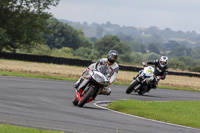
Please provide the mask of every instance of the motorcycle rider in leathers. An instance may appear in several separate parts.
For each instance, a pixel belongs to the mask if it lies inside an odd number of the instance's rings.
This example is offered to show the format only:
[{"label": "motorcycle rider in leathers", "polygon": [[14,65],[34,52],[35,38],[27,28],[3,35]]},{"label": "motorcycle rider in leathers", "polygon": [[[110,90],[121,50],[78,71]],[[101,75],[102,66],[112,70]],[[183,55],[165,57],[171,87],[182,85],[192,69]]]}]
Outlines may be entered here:
[{"label": "motorcycle rider in leathers", "polygon": [[[109,80],[110,82],[108,86],[103,88],[101,92],[99,93],[105,95],[110,95],[111,91],[111,89],[109,87],[114,81],[118,72],[119,68],[118,64],[116,62],[118,56],[118,52],[114,50],[110,50],[107,55],[107,58],[103,58],[98,61],[95,63],[91,64],[88,68],[91,69],[95,69],[99,66],[97,65],[106,65],[109,69],[109,73],[110,75]],[[79,85],[80,85],[83,80],[83,76],[82,75],[76,83],[75,83],[74,87],[77,89]],[[85,73],[86,69],[83,71],[83,75]]]},{"label": "motorcycle rider in leathers", "polygon": [[152,88],[156,89],[159,81],[160,79],[164,80],[165,79],[167,74],[168,74],[168,57],[166,56],[161,56],[160,60],[155,60],[151,61],[143,62],[142,63],[143,66],[147,66],[148,64],[153,65],[155,65],[155,69],[154,73],[156,77],[155,77],[153,81],[153,85]]}]

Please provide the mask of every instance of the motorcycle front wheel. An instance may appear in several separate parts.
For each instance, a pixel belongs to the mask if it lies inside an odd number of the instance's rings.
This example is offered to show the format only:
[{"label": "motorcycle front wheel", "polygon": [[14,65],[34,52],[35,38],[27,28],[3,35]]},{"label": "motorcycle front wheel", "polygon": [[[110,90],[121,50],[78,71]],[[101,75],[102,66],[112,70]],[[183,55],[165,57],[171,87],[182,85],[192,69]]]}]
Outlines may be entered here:
[{"label": "motorcycle front wheel", "polygon": [[72,104],[73,102],[74,106],[77,106],[78,105],[78,101],[76,97],[74,98]]},{"label": "motorcycle front wheel", "polygon": [[84,93],[82,97],[78,103],[78,107],[82,107],[87,101],[87,100],[91,99],[90,98],[94,93],[95,92],[95,88],[91,86],[90,86],[86,92]]},{"label": "motorcycle front wheel", "polygon": [[131,94],[129,93],[133,92],[134,89],[136,85],[138,85],[139,82],[136,80],[134,80],[132,84],[126,89],[126,94]]}]

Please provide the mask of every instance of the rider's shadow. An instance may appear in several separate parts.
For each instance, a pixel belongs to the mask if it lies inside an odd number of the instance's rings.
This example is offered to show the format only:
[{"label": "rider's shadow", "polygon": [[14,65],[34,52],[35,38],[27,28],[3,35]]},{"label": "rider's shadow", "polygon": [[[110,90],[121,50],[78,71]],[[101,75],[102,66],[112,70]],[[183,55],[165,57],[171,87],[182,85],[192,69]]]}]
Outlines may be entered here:
[{"label": "rider's shadow", "polygon": [[130,94],[128,95],[133,95],[139,97],[146,97],[159,98],[159,99],[162,98],[163,98],[163,97],[152,95],[148,94],[150,95],[147,94],[141,95],[136,94],[132,93],[134,94]]}]

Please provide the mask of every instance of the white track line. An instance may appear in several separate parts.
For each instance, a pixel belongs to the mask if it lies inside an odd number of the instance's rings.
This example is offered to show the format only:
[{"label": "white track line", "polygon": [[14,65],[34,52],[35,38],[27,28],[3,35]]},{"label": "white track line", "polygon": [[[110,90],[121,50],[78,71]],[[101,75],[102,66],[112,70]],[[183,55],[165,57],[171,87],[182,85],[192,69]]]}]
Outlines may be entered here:
[{"label": "white track line", "polygon": [[155,122],[164,124],[173,126],[186,128],[191,129],[195,129],[200,131],[200,129],[190,127],[186,126],[179,125],[165,122],[160,121],[146,118],[137,116],[124,113],[109,109],[105,107],[99,105],[97,104],[101,104],[106,103],[104,104],[112,102],[110,101],[98,101],[92,104],[94,104],[94,105],[100,108],[111,111],[117,113],[128,116],[141,119]]}]

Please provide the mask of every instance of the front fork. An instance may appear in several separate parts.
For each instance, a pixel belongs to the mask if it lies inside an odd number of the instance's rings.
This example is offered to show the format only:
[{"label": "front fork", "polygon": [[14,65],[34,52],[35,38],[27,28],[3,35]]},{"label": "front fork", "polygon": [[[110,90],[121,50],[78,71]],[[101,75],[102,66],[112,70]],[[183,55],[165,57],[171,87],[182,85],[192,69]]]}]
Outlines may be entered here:
[{"label": "front fork", "polygon": [[[143,80],[141,79],[141,77],[137,76],[136,79],[134,81],[133,80],[131,84],[135,81],[139,82],[139,84],[134,88],[134,90],[136,92],[139,91],[139,89],[141,88],[142,85],[146,81],[146,79]],[[142,81],[141,81],[142,80]]]},{"label": "front fork", "polygon": [[135,93],[136,92],[140,89],[141,85],[141,83],[137,85],[134,89]]},{"label": "front fork", "polygon": [[77,90],[79,91],[80,89],[85,90],[83,88],[86,86],[89,81],[89,79],[83,79],[83,80],[79,86]]}]

